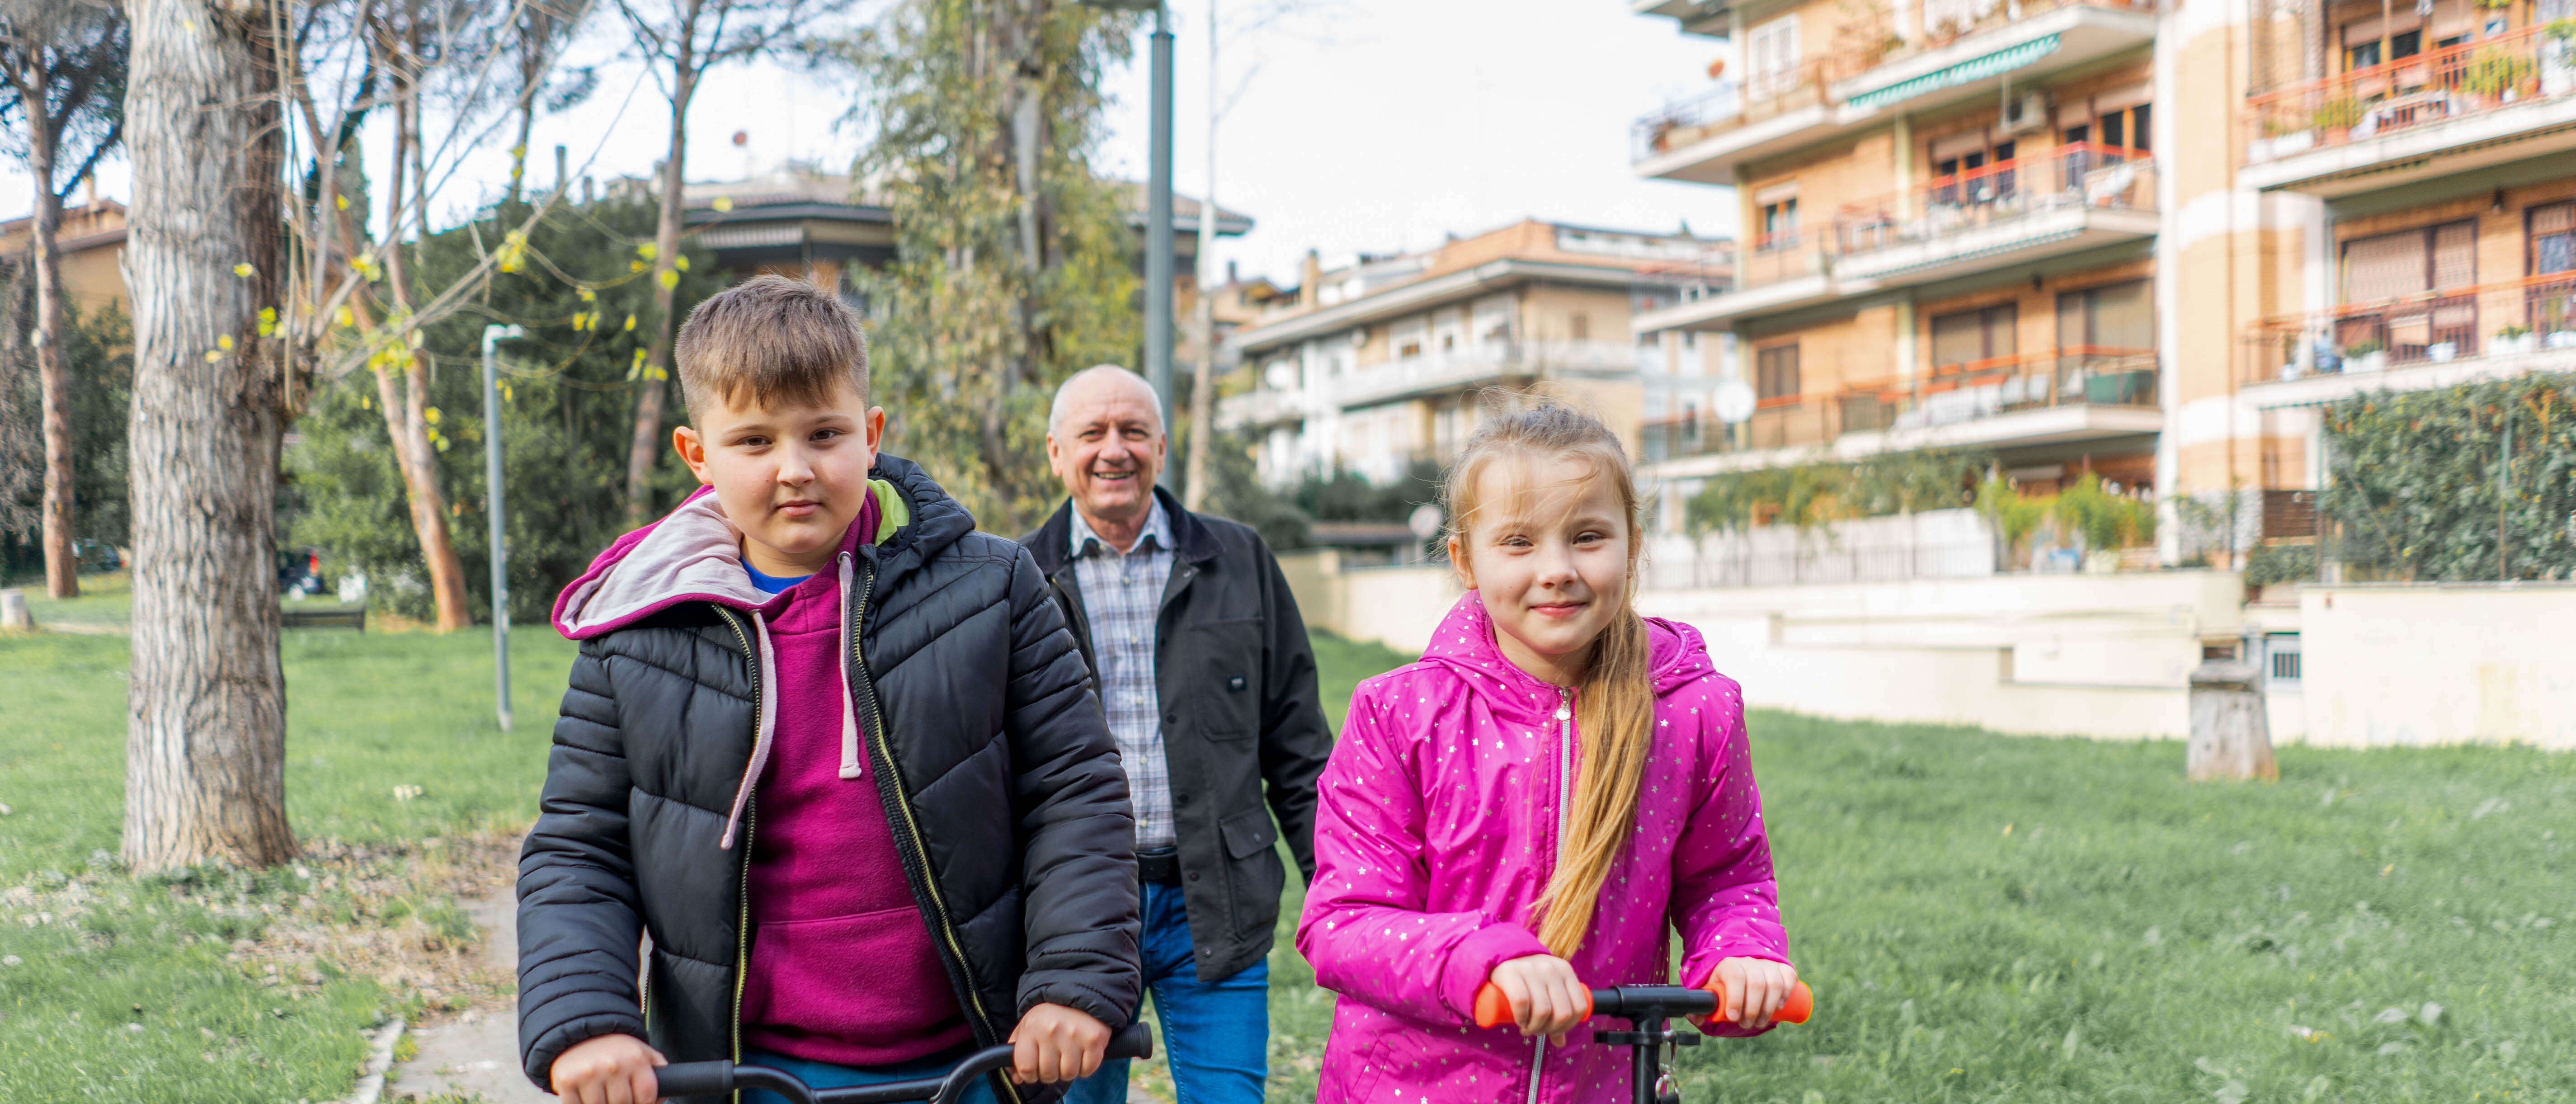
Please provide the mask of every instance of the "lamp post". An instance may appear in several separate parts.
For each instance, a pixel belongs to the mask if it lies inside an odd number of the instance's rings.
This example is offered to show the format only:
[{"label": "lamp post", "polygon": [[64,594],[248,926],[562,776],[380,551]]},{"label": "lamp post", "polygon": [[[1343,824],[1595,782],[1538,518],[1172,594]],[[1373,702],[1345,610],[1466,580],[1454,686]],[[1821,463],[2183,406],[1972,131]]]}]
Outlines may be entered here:
[{"label": "lamp post", "polygon": [[508,662],[507,561],[504,528],[504,490],[501,419],[497,381],[496,345],[499,340],[524,336],[520,325],[486,325],[481,345],[484,418],[483,434],[486,442],[487,508],[489,531],[490,586],[494,640],[497,720],[503,732],[513,727]]},{"label": "lamp post", "polygon": [[[1160,0],[1080,0],[1090,6],[1112,10],[1153,11],[1155,24],[1150,40],[1150,124],[1145,273],[1145,375],[1157,395],[1167,442],[1173,426],[1171,365],[1174,333],[1173,301],[1174,255],[1172,183],[1173,153],[1173,36],[1169,28],[1168,9]],[[1176,482],[1176,465],[1165,463],[1159,480],[1167,489]]]}]

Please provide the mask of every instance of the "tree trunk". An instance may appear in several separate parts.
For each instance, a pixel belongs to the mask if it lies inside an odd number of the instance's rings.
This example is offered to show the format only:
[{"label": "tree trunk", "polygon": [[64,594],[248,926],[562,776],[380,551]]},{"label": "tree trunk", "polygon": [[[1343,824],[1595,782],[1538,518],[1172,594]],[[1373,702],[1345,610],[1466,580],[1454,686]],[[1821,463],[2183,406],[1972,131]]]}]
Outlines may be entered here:
[{"label": "tree trunk", "polygon": [[662,450],[662,420],[671,366],[671,353],[676,320],[673,316],[680,234],[682,229],[687,110],[695,90],[694,20],[683,23],[677,36],[680,46],[675,63],[668,148],[662,171],[655,251],[654,325],[645,365],[637,383],[637,399],[630,448],[625,522],[630,530],[648,522],[652,503],[649,480]]},{"label": "tree trunk", "polygon": [[[68,415],[68,384],[61,348],[63,314],[58,252],[61,200],[55,189],[56,127],[40,94],[21,98],[28,125],[28,167],[35,186],[31,233],[36,309],[32,339],[41,393],[42,432],[45,463],[42,498],[42,534],[48,594],[55,599],[78,596],[77,561],[74,550],[74,461]],[[40,74],[33,87],[43,88]]]},{"label": "tree trunk", "polygon": [[[396,391],[392,367],[377,367],[379,393],[397,464],[403,476],[411,519],[432,589],[436,631],[444,633],[472,626],[463,571],[447,528],[447,504],[437,480],[435,453],[428,434],[426,393],[428,384],[426,353],[414,348],[407,360],[404,388]],[[398,82],[394,171],[389,182],[388,239],[384,249],[386,278],[400,314],[409,315],[411,306],[404,248],[404,168],[408,151],[418,144],[418,104],[416,74],[406,72]]]},{"label": "tree trunk", "polygon": [[267,3],[214,6],[182,0],[128,0],[133,27],[128,112],[134,205],[125,263],[133,305],[135,360],[130,438],[135,552],[123,857],[137,869],[160,869],[218,856],[257,866],[282,862],[297,851],[283,804],[284,683],[279,654],[274,515],[284,417],[278,343],[258,334],[258,310],[278,301],[281,249],[280,128]]}]

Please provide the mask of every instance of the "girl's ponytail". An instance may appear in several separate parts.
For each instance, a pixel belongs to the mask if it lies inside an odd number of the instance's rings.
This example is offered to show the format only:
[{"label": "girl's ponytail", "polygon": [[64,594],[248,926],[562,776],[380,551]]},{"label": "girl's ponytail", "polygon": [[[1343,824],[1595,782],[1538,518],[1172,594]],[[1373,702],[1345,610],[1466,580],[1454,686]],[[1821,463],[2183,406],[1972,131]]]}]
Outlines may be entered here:
[{"label": "girl's ponytail", "polygon": [[1485,466],[1504,456],[1529,453],[1582,460],[1614,485],[1629,529],[1628,580],[1617,598],[1617,613],[1598,641],[1588,672],[1576,690],[1580,766],[1553,875],[1531,911],[1541,941],[1558,957],[1570,957],[1592,925],[1601,888],[1634,829],[1643,771],[1652,740],[1653,706],[1648,632],[1633,606],[1645,536],[1640,504],[1627,457],[1616,436],[1598,420],[1566,406],[1550,402],[1488,421],[1466,441],[1444,489],[1451,536],[1463,544],[1476,503],[1471,499]]}]

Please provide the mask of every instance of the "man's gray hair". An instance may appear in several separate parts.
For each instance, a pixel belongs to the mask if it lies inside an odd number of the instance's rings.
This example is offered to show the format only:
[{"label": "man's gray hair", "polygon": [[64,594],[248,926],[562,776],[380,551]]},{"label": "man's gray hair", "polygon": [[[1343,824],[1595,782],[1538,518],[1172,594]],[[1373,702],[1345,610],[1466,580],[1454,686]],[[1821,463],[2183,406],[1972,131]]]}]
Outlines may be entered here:
[{"label": "man's gray hair", "polygon": [[[1078,384],[1092,377],[1105,374],[1122,376],[1132,381],[1149,396],[1154,396],[1151,384],[1137,373],[1123,366],[1111,363],[1103,363],[1081,370],[1066,378],[1054,392],[1046,430],[1052,436],[1068,413],[1069,396]],[[1150,405],[1155,412],[1157,434],[1163,433],[1159,398]]]}]

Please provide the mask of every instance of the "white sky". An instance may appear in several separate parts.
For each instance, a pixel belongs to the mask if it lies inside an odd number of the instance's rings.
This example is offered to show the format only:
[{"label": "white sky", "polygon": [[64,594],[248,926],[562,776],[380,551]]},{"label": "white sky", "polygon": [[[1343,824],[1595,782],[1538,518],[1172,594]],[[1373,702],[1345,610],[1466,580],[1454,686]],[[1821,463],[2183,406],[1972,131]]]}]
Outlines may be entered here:
[{"label": "white sky", "polygon": [[[1627,124],[1656,106],[1707,87],[1704,70],[1722,45],[1680,35],[1670,20],[1631,15],[1622,0],[1266,0],[1214,0],[1232,31],[1220,58],[1220,80],[1243,91],[1219,130],[1218,202],[1256,218],[1252,234],[1220,243],[1217,258],[1238,260],[1244,273],[1294,283],[1306,248],[1332,258],[1437,245],[1445,233],[1467,235],[1527,217],[1631,229],[1733,233],[1735,204],[1726,188],[1638,180],[1627,168]],[[853,92],[813,74],[766,63],[715,71],[698,96],[691,118],[691,179],[733,178],[798,158],[838,170],[858,148],[856,136],[833,126]],[[644,174],[662,154],[668,114],[649,82],[618,112],[639,70],[618,58],[621,35],[604,19],[574,53],[574,63],[603,63],[600,91],[590,102],[538,123],[530,158],[531,183],[550,184],[554,143],[569,144],[575,172],[597,146],[592,175]],[[1176,186],[1186,194],[1205,194],[1208,0],[1173,0],[1176,35]],[[1112,73],[1103,171],[1145,177],[1148,85],[1145,35],[1138,34],[1132,65]],[[508,132],[496,129],[463,164],[443,203],[448,217],[500,192],[506,181]],[[0,212],[27,211],[31,182],[14,165],[0,170]],[[101,193],[125,199],[129,173],[121,161],[101,172]],[[1285,5],[1291,11],[1255,29],[1241,30],[1255,15]],[[371,126],[372,152],[390,140]]]}]

